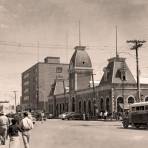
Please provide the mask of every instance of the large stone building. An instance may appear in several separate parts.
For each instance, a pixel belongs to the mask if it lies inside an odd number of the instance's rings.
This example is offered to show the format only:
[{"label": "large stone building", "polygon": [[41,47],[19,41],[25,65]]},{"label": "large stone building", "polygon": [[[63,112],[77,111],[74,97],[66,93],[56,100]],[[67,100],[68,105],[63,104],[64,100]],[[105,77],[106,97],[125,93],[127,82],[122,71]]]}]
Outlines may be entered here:
[{"label": "large stone building", "polygon": [[[84,113],[94,116],[101,111],[105,111],[106,110],[111,113],[116,112],[122,112],[123,108],[127,108],[129,104],[134,102],[139,101],[137,97],[137,85],[135,80],[131,72],[126,63],[124,58],[118,56],[112,58],[108,60],[108,65],[103,69],[104,73],[100,82],[99,86],[90,88],[89,86],[93,73],[92,66],[90,58],[85,50],[85,46],[77,46],[73,55],[70,61],[69,68],[69,90],[68,94],[63,88],[63,93],[58,94],[53,91],[56,90],[56,85],[54,85],[54,89],[49,98],[49,112],[57,116],[62,113],[66,111],[72,111]],[[141,101],[148,101],[148,84],[141,84],[140,94],[141,94]]]},{"label": "large stone building", "polygon": [[[48,104],[47,106],[48,98],[48,97],[54,85],[56,79],[57,80],[61,80],[64,84],[66,87],[68,84],[68,76],[69,78],[68,72],[69,64],[66,64],[60,63],[60,58],[58,57],[46,57],[44,60],[44,62],[40,62],[36,64],[22,73],[22,93],[21,104],[23,107],[23,109],[40,110],[48,110]],[[61,94],[63,91],[63,87],[60,87],[54,91]]]}]

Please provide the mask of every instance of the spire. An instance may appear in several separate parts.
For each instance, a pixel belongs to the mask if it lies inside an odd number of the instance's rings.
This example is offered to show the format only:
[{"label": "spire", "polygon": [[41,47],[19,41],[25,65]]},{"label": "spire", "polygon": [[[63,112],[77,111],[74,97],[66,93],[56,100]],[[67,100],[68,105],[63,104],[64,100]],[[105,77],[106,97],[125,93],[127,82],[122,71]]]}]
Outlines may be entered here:
[{"label": "spire", "polygon": [[79,46],[81,46],[81,31],[80,28],[81,30],[80,26],[81,28],[80,23],[80,19],[79,21]]},{"label": "spire", "polygon": [[117,33],[117,25],[116,27],[116,59],[119,55],[118,56],[118,52],[117,45],[118,47],[117,42],[117,36],[118,38]]}]

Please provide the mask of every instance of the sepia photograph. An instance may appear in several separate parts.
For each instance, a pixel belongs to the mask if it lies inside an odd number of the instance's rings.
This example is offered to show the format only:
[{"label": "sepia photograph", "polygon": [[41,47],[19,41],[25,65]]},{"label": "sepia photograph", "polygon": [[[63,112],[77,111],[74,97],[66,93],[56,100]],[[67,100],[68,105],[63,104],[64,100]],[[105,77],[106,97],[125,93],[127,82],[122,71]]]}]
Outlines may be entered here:
[{"label": "sepia photograph", "polygon": [[0,148],[132,148],[147,148],[148,142],[148,43],[148,0],[0,0]]}]

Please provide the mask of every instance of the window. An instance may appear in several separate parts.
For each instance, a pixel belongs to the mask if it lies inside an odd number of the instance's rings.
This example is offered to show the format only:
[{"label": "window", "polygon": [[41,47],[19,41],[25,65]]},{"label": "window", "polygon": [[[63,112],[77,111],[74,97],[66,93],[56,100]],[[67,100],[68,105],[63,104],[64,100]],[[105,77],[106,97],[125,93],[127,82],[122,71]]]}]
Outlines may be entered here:
[{"label": "window", "polygon": [[122,81],[126,81],[126,72],[124,71],[122,71],[121,75],[121,79]]},{"label": "window", "polygon": [[144,106],[137,106],[136,108],[137,112],[139,110],[144,110]]},{"label": "window", "polygon": [[132,107],[132,111],[135,111],[136,110],[135,107]]},{"label": "window", "polygon": [[148,105],[146,105],[145,108],[145,110],[148,110]]},{"label": "window", "polygon": [[104,72],[104,77],[103,75],[104,81],[107,81],[109,78],[109,69],[105,67],[103,70]]},{"label": "window", "polygon": [[118,69],[116,75],[116,77],[121,79],[122,81],[126,81],[126,71],[122,69]]},{"label": "window", "polygon": [[56,73],[62,73],[62,67],[57,67],[56,69]]}]

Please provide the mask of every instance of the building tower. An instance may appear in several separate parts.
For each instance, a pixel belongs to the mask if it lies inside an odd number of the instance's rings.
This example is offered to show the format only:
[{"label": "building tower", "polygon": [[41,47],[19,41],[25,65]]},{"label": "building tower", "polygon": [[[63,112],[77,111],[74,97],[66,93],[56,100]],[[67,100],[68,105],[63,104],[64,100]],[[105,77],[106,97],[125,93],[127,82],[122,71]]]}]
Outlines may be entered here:
[{"label": "building tower", "polygon": [[76,46],[75,49],[75,51],[70,61],[69,68],[69,89],[70,95],[69,106],[69,110],[71,111],[75,111],[76,109],[75,107],[77,103],[77,101],[75,97],[75,92],[78,90],[86,89],[90,86],[89,85],[93,71],[92,66],[92,64],[89,56],[85,49],[87,47],[83,46]]}]

